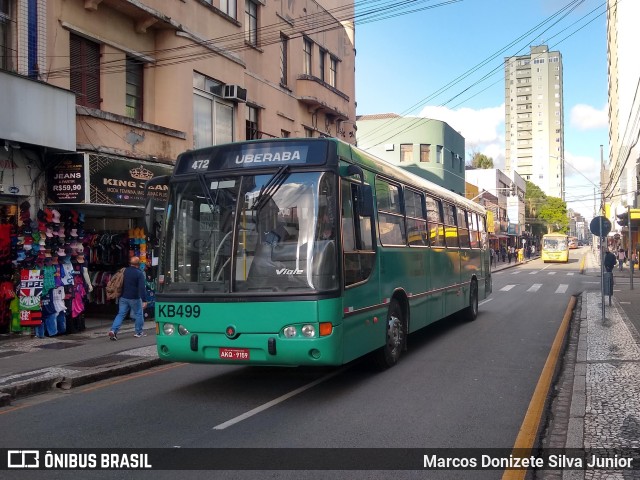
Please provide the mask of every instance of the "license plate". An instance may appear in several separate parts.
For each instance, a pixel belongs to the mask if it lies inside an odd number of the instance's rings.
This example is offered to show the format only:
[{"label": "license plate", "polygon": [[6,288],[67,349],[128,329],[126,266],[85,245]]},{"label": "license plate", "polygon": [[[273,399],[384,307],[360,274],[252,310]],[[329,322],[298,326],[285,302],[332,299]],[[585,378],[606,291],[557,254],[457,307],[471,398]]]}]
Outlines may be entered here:
[{"label": "license plate", "polygon": [[219,348],[219,358],[223,359],[234,360],[249,360],[250,356],[249,349],[237,348]]}]

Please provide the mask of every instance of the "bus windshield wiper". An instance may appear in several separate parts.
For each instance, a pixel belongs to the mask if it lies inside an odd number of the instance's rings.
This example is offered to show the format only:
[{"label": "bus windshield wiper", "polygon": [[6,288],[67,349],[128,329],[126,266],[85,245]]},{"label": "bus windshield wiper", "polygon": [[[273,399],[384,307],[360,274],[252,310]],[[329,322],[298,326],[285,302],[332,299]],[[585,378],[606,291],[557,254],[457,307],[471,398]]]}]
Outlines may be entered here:
[{"label": "bus windshield wiper", "polygon": [[269,180],[268,182],[261,187],[259,195],[254,203],[253,208],[256,211],[261,210],[268,201],[277,191],[284,182],[289,173],[290,165],[282,165]]},{"label": "bus windshield wiper", "polygon": [[203,173],[198,173],[197,177],[199,181],[206,200],[211,212],[214,213],[215,211],[215,202],[211,195],[210,190],[207,185],[205,177]]}]

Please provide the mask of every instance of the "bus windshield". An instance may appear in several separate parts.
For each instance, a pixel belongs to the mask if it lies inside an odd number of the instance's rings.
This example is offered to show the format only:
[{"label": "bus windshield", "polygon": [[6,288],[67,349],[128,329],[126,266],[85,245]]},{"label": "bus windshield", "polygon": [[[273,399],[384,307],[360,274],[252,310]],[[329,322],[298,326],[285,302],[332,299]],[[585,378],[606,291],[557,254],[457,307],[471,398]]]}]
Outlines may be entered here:
[{"label": "bus windshield", "polygon": [[337,256],[337,208],[335,203],[337,178],[332,172],[291,172],[281,169],[267,174],[215,177],[210,175],[171,184],[165,222],[165,240],[161,257],[159,292],[262,294],[271,292],[308,293],[338,289]]},{"label": "bus windshield", "polygon": [[543,238],[543,244],[542,249],[550,251],[565,251],[568,247],[566,238],[558,237],[552,237],[550,238]]}]

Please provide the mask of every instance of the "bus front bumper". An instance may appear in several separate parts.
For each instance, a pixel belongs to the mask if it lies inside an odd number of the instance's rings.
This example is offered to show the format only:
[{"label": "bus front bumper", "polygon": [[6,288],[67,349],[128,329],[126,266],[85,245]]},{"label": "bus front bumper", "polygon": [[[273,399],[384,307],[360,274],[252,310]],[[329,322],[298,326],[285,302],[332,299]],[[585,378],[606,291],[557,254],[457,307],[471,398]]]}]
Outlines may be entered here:
[{"label": "bus front bumper", "polygon": [[165,335],[161,334],[157,336],[157,350],[160,358],[169,361],[197,363],[266,365],[287,366],[310,365],[322,366],[342,364],[342,326],[333,326],[333,332],[326,337],[312,338],[287,338],[274,334],[258,334],[244,333],[232,339],[221,333],[190,333],[186,335]]}]

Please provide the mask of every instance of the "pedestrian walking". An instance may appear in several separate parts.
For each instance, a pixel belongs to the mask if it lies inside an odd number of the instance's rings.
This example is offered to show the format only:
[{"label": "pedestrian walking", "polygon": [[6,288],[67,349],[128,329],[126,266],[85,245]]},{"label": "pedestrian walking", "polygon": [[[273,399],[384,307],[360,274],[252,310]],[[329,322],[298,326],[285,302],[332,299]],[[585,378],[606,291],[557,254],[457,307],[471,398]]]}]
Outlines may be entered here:
[{"label": "pedestrian walking", "polygon": [[492,269],[494,264],[495,258],[495,253],[493,248],[491,247],[489,248],[490,258],[490,266]]},{"label": "pedestrian walking", "polygon": [[143,330],[144,316],[143,312],[147,305],[147,301],[145,283],[145,276],[140,267],[140,259],[136,256],[130,257],[130,266],[125,269],[121,295],[118,300],[119,302],[119,310],[114,320],[109,334],[109,338],[114,341],[118,339],[117,335],[123,321],[130,311],[134,319],[135,332],[134,337],[139,338],[147,335]]},{"label": "pedestrian walking", "polygon": [[638,262],[638,257],[637,252],[633,252],[631,256],[630,263],[631,274],[633,275],[634,273],[635,266]]},{"label": "pedestrian walking", "polygon": [[623,269],[624,262],[626,258],[626,254],[624,250],[621,247],[618,252],[617,259],[618,257],[618,266],[620,271],[624,270]]},{"label": "pedestrian walking", "polygon": [[502,260],[502,262],[505,262],[506,260],[507,253],[506,249],[504,245],[503,244],[500,248],[500,252]]}]

